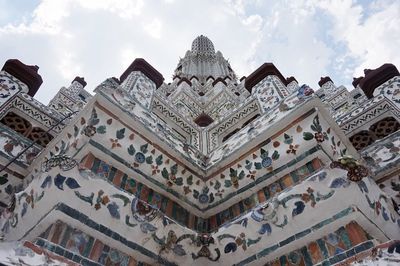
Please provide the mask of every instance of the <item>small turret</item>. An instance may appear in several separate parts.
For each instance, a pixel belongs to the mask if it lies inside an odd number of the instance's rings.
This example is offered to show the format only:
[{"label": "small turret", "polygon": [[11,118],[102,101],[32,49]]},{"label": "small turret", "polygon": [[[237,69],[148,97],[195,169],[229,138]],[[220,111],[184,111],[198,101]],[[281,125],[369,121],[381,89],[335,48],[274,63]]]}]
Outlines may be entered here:
[{"label": "small turret", "polygon": [[127,79],[131,72],[135,71],[139,71],[141,72],[156,84],[156,87],[159,88],[163,83],[164,79],[161,73],[158,71],[145,60],[141,58],[136,58],[132,63],[124,72],[120,77],[120,82],[121,84]]},{"label": "small turret", "polygon": [[282,83],[286,86],[287,85],[287,81],[286,80],[280,72],[275,66],[273,63],[265,63],[262,65],[251,74],[245,79],[245,87],[250,93],[252,90],[252,88],[267,76],[269,75],[273,75],[277,76]]},{"label": "small turret", "polygon": [[77,111],[83,108],[87,101],[91,96],[88,92],[83,89],[87,84],[83,77],[76,76],[72,81],[70,86],[66,88],[66,87],[61,88],[59,91],[50,102],[48,106],[52,109],[64,115],[68,115],[73,112]]},{"label": "small turret", "polygon": [[387,63],[374,70],[368,69],[364,70],[365,77],[356,78],[353,82],[353,86],[357,87],[358,84],[364,92],[368,99],[373,98],[374,90],[382,84],[394,77],[400,75],[400,74],[396,67],[392,64]]},{"label": "small turret", "polygon": [[[123,73],[120,78],[120,82],[121,86],[129,95],[133,99],[138,103],[145,108],[150,108],[152,97],[156,90],[162,86],[164,79],[161,73],[159,72],[146,61],[141,58],[136,58],[132,63]],[[189,84],[191,84],[189,80]]]},{"label": "small turret", "polygon": [[295,77],[291,76],[286,79],[287,88],[289,92],[292,92],[298,89],[298,82]]},{"label": "small turret", "polygon": [[33,97],[36,93],[43,82],[42,78],[38,73],[39,67],[36,65],[32,66],[26,65],[17,59],[8,59],[5,63],[2,69],[4,71],[15,77],[28,86],[29,90],[25,93]]},{"label": "small turret", "polygon": [[73,84],[75,82],[77,82],[82,85],[83,89],[87,84],[87,83],[84,79],[83,77],[76,76],[72,82],[70,83]]},{"label": "small turret", "polygon": [[329,82],[333,83],[332,79],[328,76],[324,77],[321,77],[319,82],[318,83],[319,86],[321,87],[325,84]]}]

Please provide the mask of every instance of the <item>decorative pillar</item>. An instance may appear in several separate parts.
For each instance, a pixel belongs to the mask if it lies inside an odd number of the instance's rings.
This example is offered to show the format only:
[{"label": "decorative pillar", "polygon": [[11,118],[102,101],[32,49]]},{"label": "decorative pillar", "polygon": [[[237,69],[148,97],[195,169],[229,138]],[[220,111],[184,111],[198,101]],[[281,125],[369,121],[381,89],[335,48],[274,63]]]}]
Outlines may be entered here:
[{"label": "decorative pillar", "polygon": [[128,93],[129,97],[136,101],[140,105],[147,109],[150,109],[151,103],[155,90],[159,88],[163,83],[164,78],[161,73],[160,73],[147,62],[144,59],[138,58],[133,61],[133,62],[125,71],[120,78],[121,87]]},{"label": "decorative pillar", "polygon": [[0,72],[0,111],[20,92],[26,93],[30,95],[30,96],[34,96],[37,91],[42,83],[43,82],[41,76],[37,73],[39,68],[38,66],[31,66],[23,64],[22,62],[16,59],[8,59]]}]

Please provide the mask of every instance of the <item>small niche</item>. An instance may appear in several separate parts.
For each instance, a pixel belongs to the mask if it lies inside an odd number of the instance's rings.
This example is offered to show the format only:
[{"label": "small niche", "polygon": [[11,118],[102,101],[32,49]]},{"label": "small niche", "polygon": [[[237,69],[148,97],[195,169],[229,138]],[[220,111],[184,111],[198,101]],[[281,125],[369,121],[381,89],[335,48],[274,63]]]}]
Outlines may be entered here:
[{"label": "small niche", "polygon": [[208,115],[204,113],[203,113],[197,117],[194,121],[195,123],[201,127],[206,127],[212,123],[213,123],[214,120]]}]

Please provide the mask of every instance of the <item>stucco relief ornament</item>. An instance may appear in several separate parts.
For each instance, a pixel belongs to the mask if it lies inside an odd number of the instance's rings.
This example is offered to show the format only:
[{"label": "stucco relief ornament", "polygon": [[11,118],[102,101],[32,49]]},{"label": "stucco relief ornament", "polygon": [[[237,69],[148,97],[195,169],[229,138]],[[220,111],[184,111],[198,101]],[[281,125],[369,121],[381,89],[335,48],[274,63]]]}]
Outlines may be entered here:
[{"label": "stucco relief ornament", "polygon": [[[7,98],[13,94],[14,94],[14,91],[18,89],[15,85],[15,83],[19,83],[11,75],[7,74],[6,73],[6,78],[1,78],[0,81],[0,98],[4,98],[3,99]],[[19,85],[19,89],[21,89],[20,87]]]},{"label": "stucco relief ornament", "polygon": [[119,86],[112,94],[112,96],[116,102],[118,102],[124,109],[128,111],[132,111],[134,108],[136,104],[134,100],[131,95],[121,88]]},{"label": "stucco relief ornament", "polygon": [[132,201],[131,206],[131,210],[133,215],[136,220],[141,222],[145,221],[150,222],[156,218],[157,214],[157,210],[148,204],[143,203],[142,201],[136,198],[135,197]]},{"label": "stucco relief ornament", "polygon": [[13,194],[10,202],[7,207],[7,211],[11,213],[14,212],[16,205],[16,198],[15,194]]},{"label": "stucco relief ornament", "polygon": [[78,163],[74,158],[73,160],[70,156],[64,155],[55,155],[48,159],[42,163],[42,168],[44,172],[48,172],[49,171],[53,168],[58,166],[61,170],[66,171],[68,171],[72,169],[79,164]]},{"label": "stucco relief ornament", "polygon": [[331,163],[330,166],[332,168],[339,168],[347,171],[347,176],[350,181],[358,182],[359,181],[363,178],[368,176],[368,169],[364,166],[360,164],[357,160],[350,156],[344,156],[339,158],[338,159],[338,160]]},{"label": "stucco relief ornament", "polygon": [[198,235],[195,241],[197,245],[197,246],[201,246],[201,248],[197,253],[197,254],[192,253],[192,259],[195,260],[201,257],[203,257],[207,258],[212,261],[217,261],[220,257],[221,254],[219,249],[215,247],[214,251],[216,252],[216,257],[214,258],[209,248],[210,244],[215,244],[215,241],[213,237],[207,234],[200,234],[202,235]]},{"label": "stucco relief ornament", "polygon": [[6,98],[10,96],[11,94],[9,87],[7,85],[3,84],[0,83],[0,98]]},{"label": "stucco relief ornament", "polygon": [[206,193],[203,193],[199,195],[199,202],[203,204],[207,203],[209,201],[209,197],[208,196]]},{"label": "stucco relief ornament", "polygon": [[86,126],[83,130],[84,135],[89,136],[87,137],[91,137],[94,136],[97,132],[96,127],[93,126],[93,125],[90,125]]},{"label": "stucco relief ornament", "polygon": [[168,253],[172,250],[175,254],[179,256],[183,256],[186,255],[186,251],[184,250],[182,245],[178,243],[187,238],[193,237],[195,235],[184,235],[178,238],[176,234],[173,230],[170,230],[167,235],[167,237],[160,238],[154,233],[153,232],[152,236],[155,242],[159,244],[160,246],[159,254],[161,254],[164,252]]},{"label": "stucco relief ornament", "polygon": [[310,96],[314,93],[314,90],[307,85],[305,84],[303,84],[298,90],[298,95],[297,93],[298,98],[302,99],[303,98]]},{"label": "stucco relief ornament", "polygon": [[264,220],[265,221],[271,221],[275,218],[275,220],[277,220],[275,217],[276,217],[277,211],[278,206],[279,208],[279,201],[275,198],[270,202],[269,202],[263,206],[252,212],[251,216],[255,221],[260,222]]}]

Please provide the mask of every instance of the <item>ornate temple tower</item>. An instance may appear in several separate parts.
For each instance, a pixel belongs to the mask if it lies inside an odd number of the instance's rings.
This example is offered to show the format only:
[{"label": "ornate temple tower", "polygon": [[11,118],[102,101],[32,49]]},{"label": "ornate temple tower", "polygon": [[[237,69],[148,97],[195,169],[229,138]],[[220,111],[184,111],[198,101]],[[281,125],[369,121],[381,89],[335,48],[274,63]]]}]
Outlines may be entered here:
[{"label": "ornate temple tower", "polygon": [[237,79],[233,71],[230,66],[229,62],[225,59],[220,51],[216,52],[213,44],[206,36],[200,35],[193,41],[191,50],[186,52],[184,58],[180,59],[177,67],[174,74],[180,77],[184,77],[190,80],[193,77],[200,81],[200,83],[206,83],[207,79],[210,78],[214,79],[221,78],[223,79],[227,77],[232,80]]},{"label": "ornate temple tower", "polygon": [[206,36],[201,35],[193,41],[191,49],[180,59],[171,83],[165,83],[162,75],[144,59],[135,59],[119,79],[109,78],[95,88],[93,97],[84,90],[86,83],[83,78],[76,77],[70,86],[59,91],[47,107],[31,98],[42,82],[36,68],[17,63],[18,67],[10,67],[7,62],[1,73],[0,132],[0,161],[2,165],[0,184],[2,246],[7,246],[11,255],[0,259],[2,263],[13,263],[12,256],[25,260],[50,258],[55,264],[86,265],[331,265],[351,262],[392,245],[400,236],[399,198],[400,148],[400,75],[394,65],[386,64],[379,68],[365,71],[365,76],[353,81],[356,89],[350,92],[343,86],[336,86],[330,77],[322,77],[316,92],[308,85],[299,85],[294,77],[287,78],[271,63],[265,63],[247,76],[238,80],[229,63]]}]

